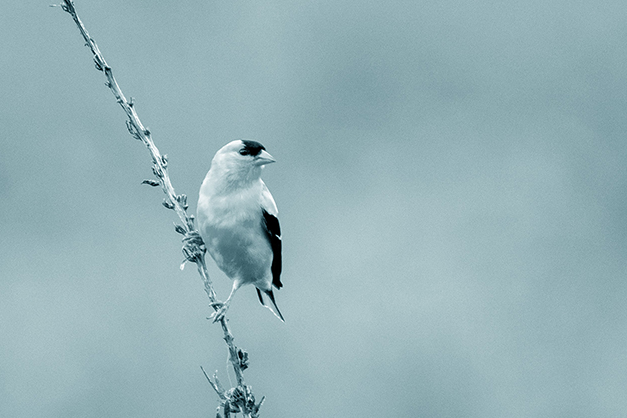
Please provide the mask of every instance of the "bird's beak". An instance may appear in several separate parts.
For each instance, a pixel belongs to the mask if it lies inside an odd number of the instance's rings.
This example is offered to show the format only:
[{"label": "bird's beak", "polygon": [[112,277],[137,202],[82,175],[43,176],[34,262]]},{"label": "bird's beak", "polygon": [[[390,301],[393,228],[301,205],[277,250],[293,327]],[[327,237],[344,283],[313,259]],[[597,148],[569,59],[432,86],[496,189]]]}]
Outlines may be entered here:
[{"label": "bird's beak", "polygon": [[256,158],[255,165],[259,166],[269,164],[277,161],[269,154],[269,153],[264,150],[262,150]]}]

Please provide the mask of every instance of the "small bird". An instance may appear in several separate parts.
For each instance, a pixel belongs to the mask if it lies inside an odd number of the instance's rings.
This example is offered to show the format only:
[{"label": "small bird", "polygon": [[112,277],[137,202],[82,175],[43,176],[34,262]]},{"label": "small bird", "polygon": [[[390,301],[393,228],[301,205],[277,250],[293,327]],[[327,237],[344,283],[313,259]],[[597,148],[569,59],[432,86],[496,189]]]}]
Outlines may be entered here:
[{"label": "small bird", "polygon": [[[197,217],[199,232],[209,253],[219,267],[233,282],[231,293],[225,302],[216,303],[214,307],[218,308],[211,317],[217,322],[225,315],[234,294],[243,285],[251,284],[255,286],[261,304],[269,308],[280,320],[285,321],[275,301],[272,287],[282,288],[280,277],[282,266],[281,252],[282,246],[277,206],[270,192],[260,177],[262,167],[275,161],[262,144],[251,140],[234,140],[221,148],[213,158],[210,169],[201,185],[197,209]],[[263,294],[271,301],[272,307],[265,304]]]}]

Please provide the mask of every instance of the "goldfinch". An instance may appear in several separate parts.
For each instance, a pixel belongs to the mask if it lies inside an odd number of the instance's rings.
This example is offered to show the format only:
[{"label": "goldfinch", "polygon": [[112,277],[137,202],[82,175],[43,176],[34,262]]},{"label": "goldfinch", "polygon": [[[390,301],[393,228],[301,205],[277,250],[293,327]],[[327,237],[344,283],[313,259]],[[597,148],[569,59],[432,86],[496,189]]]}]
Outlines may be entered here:
[{"label": "goldfinch", "polygon": [[[251,284],[255,286],[261,304],[269,308],[280,320],[285,321],[275,301],[273,286],[279,289],[283,286],[280,280],[282,265],[281,255],[282,245],[277,206],[270,192],[260,177],[263,166],[276,161],[259,142],[248,140],[236,140],[227,144],[218,151],[211,162],[211,166],[200,188],[197,210],[197,220],[200,234],[208,251],[218,266],[233,282],[231,293],[225,302],[216,304],[218,309],[211,317],[218,322],[225,314],[236,291],[243,285]],[[265,294],[273,305],[268,307],[263,299]]]}]

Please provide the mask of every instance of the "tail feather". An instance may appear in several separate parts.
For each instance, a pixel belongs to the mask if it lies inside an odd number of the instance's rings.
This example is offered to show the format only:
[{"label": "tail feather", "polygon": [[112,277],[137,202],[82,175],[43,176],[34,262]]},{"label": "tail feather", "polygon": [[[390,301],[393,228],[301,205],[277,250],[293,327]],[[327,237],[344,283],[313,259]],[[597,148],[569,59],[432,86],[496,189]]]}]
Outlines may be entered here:
[{"label": "tail feather", "polygon": [[272,290],[267,291],[263,291],[268,297],[272,303],[272,307],[269,306],[265,303],[261,292],[262,292],[258,287],[257,289],[257,293],[261,304],[269,309],[283,322],[285,322],[285,321],[276,303]]}]

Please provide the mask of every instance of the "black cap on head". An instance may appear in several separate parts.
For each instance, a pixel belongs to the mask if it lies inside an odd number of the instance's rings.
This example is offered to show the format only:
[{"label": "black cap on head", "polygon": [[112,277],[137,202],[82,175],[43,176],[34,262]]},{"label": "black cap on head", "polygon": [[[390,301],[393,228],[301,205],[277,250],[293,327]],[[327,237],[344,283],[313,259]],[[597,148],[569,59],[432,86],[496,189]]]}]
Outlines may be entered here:
[{"label": "black cap on head", "polygon": [[238,152],[242,155],[246,155],[257,156],[262,150],[266,150],[264,146],[258,142],[250,140],[242,140],[242,141],[244,145],[242,149]]}]

